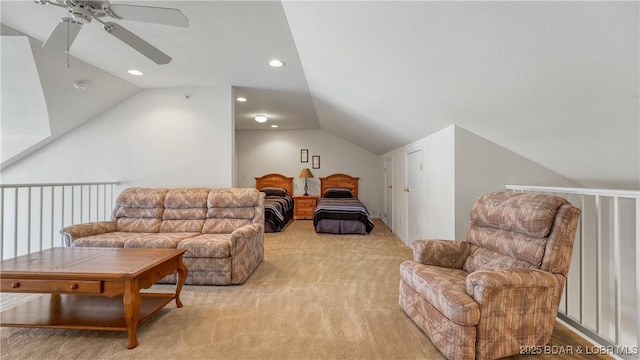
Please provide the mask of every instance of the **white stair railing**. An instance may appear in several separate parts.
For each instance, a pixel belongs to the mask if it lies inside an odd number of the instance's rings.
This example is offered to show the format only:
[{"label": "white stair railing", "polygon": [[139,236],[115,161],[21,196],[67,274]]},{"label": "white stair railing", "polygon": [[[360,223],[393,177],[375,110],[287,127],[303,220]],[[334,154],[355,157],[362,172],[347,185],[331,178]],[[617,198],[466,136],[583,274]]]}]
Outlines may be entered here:
[{"label": "white stair railing", "polygon": [[114,191],[119,182],[94,182],[92,183],[60,183],[38,184],[0,184],[0,258],[5,259],[53,247],[62,246],[62,238],[59,232],[65,226],[83,222],[109,220],[113,206],[115,195]]},{"label": "white stair railing", "polygon": [[593,353],[606,353],[623,358],[639,359],[640,333],[640,223],[640,191],[506,185],[506,189],[511,191],[549,193],[564,197],[582,210],[571,265],[558,317],[602,346],[591,349]]}]

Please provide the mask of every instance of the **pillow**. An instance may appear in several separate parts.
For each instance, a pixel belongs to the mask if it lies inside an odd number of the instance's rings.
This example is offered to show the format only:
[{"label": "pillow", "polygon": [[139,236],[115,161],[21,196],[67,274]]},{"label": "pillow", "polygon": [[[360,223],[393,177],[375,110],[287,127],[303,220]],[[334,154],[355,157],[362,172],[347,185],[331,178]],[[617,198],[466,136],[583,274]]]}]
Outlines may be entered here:
[{"label": "pillow", "polygon": [[325,193],[323,197],[328,198],[354,198],[353,194],[350,189],[346,188],[328,188]]},{"label": "pillow", "polygon": [[265,193],[268,196],[275,196],[282,197],[286,195],[287,193],[285,189],[284,188],[272,187],[265,187],[260,190],[260,191]]}]

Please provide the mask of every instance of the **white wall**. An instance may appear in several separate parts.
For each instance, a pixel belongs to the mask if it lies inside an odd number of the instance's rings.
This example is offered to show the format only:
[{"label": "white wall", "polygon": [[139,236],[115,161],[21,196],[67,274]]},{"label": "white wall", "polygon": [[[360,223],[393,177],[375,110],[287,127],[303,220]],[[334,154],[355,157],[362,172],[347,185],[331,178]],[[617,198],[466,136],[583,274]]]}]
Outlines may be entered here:
[{"label": "white wall", "polygon": [[469,226],[469,215],[472,205],[480,195],[487,192],[504,190],[505,185],[555,186],[562,187],[581,187],[581,185],[481,137],[461,127],[455,127],[455,170],[456,176],[455,181],[456,187],[455,194],[456,206],[455,238],[463,240]]},{"label": "white wall", "polygon": [[[3,50],[0,54],[1,58],[0,64],[3,77],[0,85],[2,97],[2,106],[0,106],[0,116],[3,120],[0,124],[1,131],[0,135],[1,161],[4,165],[7,160],[50,136],[51,131],[45,97],[28,37],[22,36],[5,36],[3,25],[3,36],[0,36],[0,45]],[[19,121],[10,121],[12,118]]]},{"label": "white wall", "polygon": [[[336,173],[343,173],[360,178],[359,183],[359,197],[369,211],[372,217],[380,217],[382,206],[378,189],[382,187],[384,178],[381,166],[378,161],[378,156],[348,142],[328,132],[318,129],[309,129],[305,130],[237,130],[236,135],[236,150],[239,187],[255,187],[255,178],[271,173],[277,173],[287,176],[294,177],[294,194],[304,194],[304,179],[297,178],[304,167],[308,167],[315,177],[308,180],[309,194],[318,195],[320,191],[319,177],[323,177]],[[309,149],[309,163],[300,163],[300,149]],[[320,155],[320,169],[312,169],[311,159],[312,155]]]},{"label": "white wall", "polygon": [[457,174],[455,167],[455,126],[450,126],[425,138],[423,150],[424,162],[423,166],[425,185],[425,234],[425,238],[440,239],[455,239],[455,227],[456,223],[455,208],[456,190],[454,186]]},{"label": "white wall", "polygon": [[232,93],[231,86],[151,89],[140,92],[22,160],[0,172],[3,183],[16,183],[120,181],[120,189],[133,186],[172,187],[202,186],[211,187],[228,187],[233,185],[233,145],[234,127],[232,115]]},{"label": "white wall", "polygon": [[[452,125],[429,136],[394,150],[379,157],[379,163],[384,164],[384,159],[393,158],[394,199],[393,231],[408,247],[413,239],[407,239],[408,231],[406,221],[408,211],[416,211],[407,207],[407,193],[401,191],[406,185],[406,170],[405,155],[408,150],[421,146],[423,150],[424,222],[422,238],[463,240],[469,225],[469,214],[472,206],[477,197],[486,192],[503,190],[505,185],[510,184],[552,186],[579,186],[578,184],[466,130]],[[384,201],[384,188],[380,185],[379,190],[382,201]]]}]

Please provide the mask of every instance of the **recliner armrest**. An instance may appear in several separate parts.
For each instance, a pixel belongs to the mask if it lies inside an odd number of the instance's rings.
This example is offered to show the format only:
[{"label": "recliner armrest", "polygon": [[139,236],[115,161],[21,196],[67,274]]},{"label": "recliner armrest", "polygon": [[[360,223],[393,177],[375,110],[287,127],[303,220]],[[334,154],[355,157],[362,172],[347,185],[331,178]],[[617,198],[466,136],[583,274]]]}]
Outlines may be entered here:
[{"label": "recliner armrest", "polygon": [[465,261],[471,252],[472,244],[465,241],[456,241],[435,239],[433,240],[415,240],[412,242],[413,256],[413,260],[423,264],[451,268],[462,269]]},{"label": "recliner armrest", "polygon": [[512,298],[513,290],[530,292],[534,289],[550,289],[555,292],[558,287],[558,280],[554,274],[538,269],[514,268],[508,269],[484,270],[474,272],[469,274],[466,279],[466,291],[477,303],[482,304],[487,296],[495,297],[499,297],[501,292],[512,295],[506,295],[507,298]]},{"label": "recliner armrest", "polygon": [[116,221],[100,221],[98,222],[93,222],[87,223],[68,226],[60,230],[60,232],[63,236],[64,242],[64,246],[68,247],[78,238],[112,232],[116,231]]}]

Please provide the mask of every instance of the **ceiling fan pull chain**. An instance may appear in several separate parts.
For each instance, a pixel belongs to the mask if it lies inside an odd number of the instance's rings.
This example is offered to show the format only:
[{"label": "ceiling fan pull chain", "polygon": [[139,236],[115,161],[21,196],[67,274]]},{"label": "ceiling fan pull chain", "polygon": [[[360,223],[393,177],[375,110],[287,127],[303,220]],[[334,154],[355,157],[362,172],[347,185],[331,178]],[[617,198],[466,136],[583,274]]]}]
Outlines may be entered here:
[{"label": "ceiling fan pull chain", "polygon": [[[70,68],[70,53],[69,55],[70,49],[70,45],[71,47],[70,40],[70,23],[67,23],[67,49],[66,53],[67,57],[67,68]],[[71,17],[71,13],[72,13],[71,9],[68,9],[69,16]]]}]

